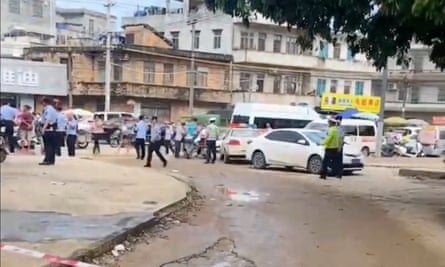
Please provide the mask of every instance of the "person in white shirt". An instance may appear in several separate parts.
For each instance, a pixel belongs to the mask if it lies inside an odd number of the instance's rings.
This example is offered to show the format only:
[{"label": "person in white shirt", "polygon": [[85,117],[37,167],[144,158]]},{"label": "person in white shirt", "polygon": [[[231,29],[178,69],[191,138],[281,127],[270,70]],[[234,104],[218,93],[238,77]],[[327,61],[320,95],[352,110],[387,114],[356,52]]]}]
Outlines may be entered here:
[{"label": "person in white shirt", "polygon": [[186,124],[184,123],[183,123],[176,125],[176,126],[174,130],[175,152],[174,150],[175,156],[175,158],[179,158],[180,157],[180,153],[184,137],[185,137],[186,133],[186,127],[185,129]]},{"label": "person in white shirt", "polygon": [[164,144],[166,152],[166,155],[168,155],[170,150],[173,152],[172,140],[171,139],[174,133],[173,126],[173,124],[169,122],[165,122],[165,129]]}]

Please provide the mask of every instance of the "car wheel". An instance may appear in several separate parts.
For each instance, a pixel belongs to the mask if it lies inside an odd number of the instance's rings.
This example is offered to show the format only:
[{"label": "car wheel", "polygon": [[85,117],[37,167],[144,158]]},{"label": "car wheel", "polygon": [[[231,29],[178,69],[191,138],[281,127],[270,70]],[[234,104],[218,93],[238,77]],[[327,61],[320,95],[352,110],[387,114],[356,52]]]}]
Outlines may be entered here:
[{"label": "car wheel", "polygon": [[255,151],[252,157],[252,164],[254,168],[259,169],[264,169],[266,166],[266,160],[264,154],[260,151]]},{"label": "car wheel", "polygon": [[231,161],[229,156],[225,151],[223,155],[224,159],[223,160],[225,164],[227,164],[231,163]]},{"label": "car wheel", "polygon": [[307,168],[307,170],[308,172],[314,174],[318,174],[321,172],[322,166],[322,159],[321,157],[317,155],[313,155],[313,157],[312,155],[308,161]]},{"label": "car wheel", "polygon": [[352,175],[353,175],[354,172],[352,171],[345,171],[344,170],[343,175],[349,175],[347,176]]},{"label": "car wheel", "polygon": [[362,155],[366,157],[368,157],[370,154],[369,148],[367,147],[363,147],[361,150]]}]

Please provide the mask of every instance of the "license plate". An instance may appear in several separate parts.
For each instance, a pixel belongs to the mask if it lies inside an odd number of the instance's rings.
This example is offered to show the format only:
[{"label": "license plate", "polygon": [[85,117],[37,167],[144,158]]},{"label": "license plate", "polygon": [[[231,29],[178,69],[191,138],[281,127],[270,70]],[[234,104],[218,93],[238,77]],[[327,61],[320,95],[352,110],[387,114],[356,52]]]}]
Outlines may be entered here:
[{"label": "license plate", "polygon": [[352,164],[360,164],[361,163],[360,159],[352,159]]}]

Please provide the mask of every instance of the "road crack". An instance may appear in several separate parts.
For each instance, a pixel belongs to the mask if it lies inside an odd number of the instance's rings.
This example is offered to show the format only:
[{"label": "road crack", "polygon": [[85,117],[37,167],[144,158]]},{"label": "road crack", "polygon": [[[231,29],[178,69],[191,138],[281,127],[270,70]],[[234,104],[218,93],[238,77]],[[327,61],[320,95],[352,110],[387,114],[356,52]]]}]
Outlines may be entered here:
[{"label": "road crack", "polygon": [[257,267],[255,262],[245,257],[239,255],[236,251],[236,245],[234,240],[226,237],[221,237],[215,242],[211,245],[207,247],[201,252],[197,253],[184,257],[168,262],[162,264],[158,267],[177,267],[181,266],[188,267],[234,267]]}]

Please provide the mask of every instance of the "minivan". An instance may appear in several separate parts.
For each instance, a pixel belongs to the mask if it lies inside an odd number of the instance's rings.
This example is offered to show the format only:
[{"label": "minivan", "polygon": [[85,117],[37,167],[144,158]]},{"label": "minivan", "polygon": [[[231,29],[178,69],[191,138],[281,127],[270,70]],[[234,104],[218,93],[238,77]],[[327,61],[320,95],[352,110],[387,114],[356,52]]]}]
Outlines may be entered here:
[{"label": "minivan", "polygon": [[[345,142],[355,148],[360,150],[364,156],[369,156],[370,153],[375,153],[376,144],[377,136],[377,130],[376,125],[373,121],[356,119],[343,119],[341,125],[345,135]],[[319,120],[315,120],[309,123],[305,128],[314,130],[327,131],[328,129],[328,121],[325,119],[321,119]]]}]

